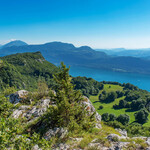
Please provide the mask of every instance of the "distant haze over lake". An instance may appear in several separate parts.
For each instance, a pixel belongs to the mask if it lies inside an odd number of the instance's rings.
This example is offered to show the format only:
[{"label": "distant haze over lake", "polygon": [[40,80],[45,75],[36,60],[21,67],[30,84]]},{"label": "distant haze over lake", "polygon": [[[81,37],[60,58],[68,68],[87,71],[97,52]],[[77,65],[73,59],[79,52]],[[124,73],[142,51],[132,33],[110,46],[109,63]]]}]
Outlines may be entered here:
[{"label": "distant haze over lake", "polygon": [[85,67],[71,66],[70,70],[70,74],[75,77],[78,76],[83,76],[90,77],[98,81],[114,81],[122,83],[128,83],[128,82],[137,86],[142,89],[149,91],[150,91],[150,76],[148,75],[143,74],[129,73],[118,72],[105,70],[99,69],[87,68]]}]

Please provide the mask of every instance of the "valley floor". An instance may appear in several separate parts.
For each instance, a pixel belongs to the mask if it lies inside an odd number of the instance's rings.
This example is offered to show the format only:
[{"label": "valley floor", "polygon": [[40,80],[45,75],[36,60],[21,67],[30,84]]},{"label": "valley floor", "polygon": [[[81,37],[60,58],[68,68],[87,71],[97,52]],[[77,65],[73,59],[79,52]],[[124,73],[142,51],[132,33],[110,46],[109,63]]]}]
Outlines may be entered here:
[{"label": "valley floor", "polygon": [[[100,93],[96,96],[90,96],[90,99],[93,105],[96,109],[99,114],[101,115],[105,113],[111,113],[117,115],[115,116],[119,116],[121,114],[127,114],[130,118],[130,122],[128,123],[131,123],[135,121],[134,113],[137,111],[132,111],[128,108],[116,109],[113,108],[113,105],[117,104],[118,105],[120,100],[126,99],[125,98],[125,96],[115,99],[116,100],[110,103],[106,103],[102,102],[99,101],[99,94],[103,93],[101,92],[105,90],[107,92],[120,91],[124,90],[122,89],[124,88],[118,85],[106,84],[104,85],[104,89],[100,91]],[[150,116],[149,114],[148,121],[143,125],[149,127],[150,125]],[[103,109],[99,109],[99,106],[103,106]]]}]

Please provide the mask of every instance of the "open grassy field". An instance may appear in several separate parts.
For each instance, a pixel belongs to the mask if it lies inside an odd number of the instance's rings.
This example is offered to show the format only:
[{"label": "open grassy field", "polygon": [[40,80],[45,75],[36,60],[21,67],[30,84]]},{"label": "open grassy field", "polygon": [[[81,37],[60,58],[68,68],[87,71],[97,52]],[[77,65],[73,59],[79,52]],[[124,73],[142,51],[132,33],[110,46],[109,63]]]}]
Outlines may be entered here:
[{"label": "open grassy field", "polygon": [[[131,112],[130,112],[128,108],[118,109],[113,109],[113,105],[118,104],[119,104],[119,102],[120,100],[125,98],[125,96],[115,99],[116,100],[110,103],[103,103],[99,101],[99,95],[98,95],[96,96],[90,96],[90,99],[96,109],[98,113],[102,115],[104,113],[111,113],[117,115],[115,116],[119,116],[121,114],[125,114],[129,115],[130,119],[130,123],[135,121],[134,113],[137,111]],[[104,88],[105,89],[101,90],[99,94],[101,94],[102,91],[105,90],[106,92],[119,91],[119,90],[121,91],[124,89],[121,86],[117,85],[106,84],[105,83]],[[143,125],[145,126],[150,126],[150,114],[149,116],[149,120],[148,122]],[[103,108],[103,109],[100,110],[98,109],[102,104]]]}]

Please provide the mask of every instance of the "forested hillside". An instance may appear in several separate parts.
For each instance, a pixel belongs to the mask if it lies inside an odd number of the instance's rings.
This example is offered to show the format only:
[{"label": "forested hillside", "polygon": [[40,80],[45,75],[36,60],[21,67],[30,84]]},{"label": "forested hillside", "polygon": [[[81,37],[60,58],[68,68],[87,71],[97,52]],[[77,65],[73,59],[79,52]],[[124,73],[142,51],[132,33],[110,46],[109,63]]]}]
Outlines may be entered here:
[{"label": "forested hillside", "polygon": [[30,53],[16,54],[3,57],[1,57],[0,79],[1,84],[0,87],[2,89],[8,86],[15,87],[19,89],[33,89],[37,87],[37,80],[44,80],[47,82],[48,86],[51,86],[51,82],[52,76],[58,69],[56,66],[50,63],[44,59],[40,52],[36,52],[34,53]]}]

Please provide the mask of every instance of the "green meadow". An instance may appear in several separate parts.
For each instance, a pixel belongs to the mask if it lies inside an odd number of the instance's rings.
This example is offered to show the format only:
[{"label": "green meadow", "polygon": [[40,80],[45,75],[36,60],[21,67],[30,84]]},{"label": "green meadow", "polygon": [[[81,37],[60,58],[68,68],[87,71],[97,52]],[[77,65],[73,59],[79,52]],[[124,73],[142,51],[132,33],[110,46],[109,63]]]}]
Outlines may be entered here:
[{"label": "green meadow", "polygon": [[[119,101],[125,99],[125,96],[115,99],[116,100],[110,103],[106,103],[102,102],[99,101],[99,95],[96,96],[90,96],[90,99],[97,111],[101,116],[104,113],[109,113],[109,114],[111,113],[117,115],[115,116],[119,116],[121,114],[127,114],[130,118],[130,122],[128,123],[131,123],[135,121],[134,113],[137,111],[130,111],[130,109],[129,108],[117,109],[113,109],[113,105],[118,104],[119,104]],[[124,90],[122,89],[124,88],[118,85],[106,84],[104,85],[104,89],[100,91],[101,92],[98,94],[102,94],[100,93],[104,90],[107,92],[120,91]],[[149,126],[150,124],[150,114],[149,116],[149,120],[148,122],[143,125],[145,126]],[[99,106],[103,106],[103,109],[99,109]]]}]

